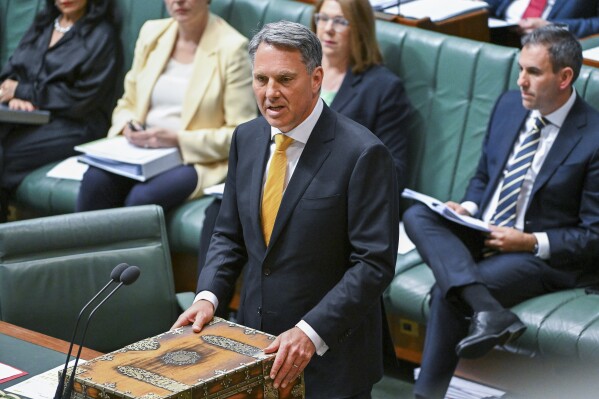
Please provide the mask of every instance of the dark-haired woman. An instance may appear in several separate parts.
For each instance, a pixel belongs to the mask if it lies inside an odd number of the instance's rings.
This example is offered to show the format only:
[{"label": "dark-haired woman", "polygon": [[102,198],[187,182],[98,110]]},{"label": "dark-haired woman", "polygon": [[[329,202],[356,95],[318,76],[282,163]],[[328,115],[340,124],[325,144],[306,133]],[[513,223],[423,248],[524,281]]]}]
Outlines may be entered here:
[{"label": "dark-haired woman", "polygon": [[28,173],[42,165],[74,155],[74,146],[104,136],[110,124],[110,115],[115,99],[117,53],[117,37],[112,14],[113,6],[111,0],[46,0],[46,6],[37,16],[15,51],[0,73],[0,102],[15,110],[30,111],[38,109],[51,111],[51,121],[46,125],[34,125],[0,123],[0,187],[2,194],[0,217],[6,216],[6,200],[9,193],[14,190]]}]

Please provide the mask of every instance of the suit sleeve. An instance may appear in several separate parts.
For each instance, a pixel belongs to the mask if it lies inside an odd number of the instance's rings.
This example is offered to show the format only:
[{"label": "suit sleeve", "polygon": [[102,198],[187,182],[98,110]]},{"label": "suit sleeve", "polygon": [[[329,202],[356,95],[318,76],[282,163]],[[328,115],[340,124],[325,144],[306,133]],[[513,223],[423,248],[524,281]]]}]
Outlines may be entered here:
[{"label": "suit sleeve", "polygon": [[352,249],[347,270],[341,279],[303,319],[312,327],[332,350],[337,345],[341,337],[349,335],[356,328],[369,312],[379,311],[380,297],[393,278],[397,251],[399,218],[398,197],[392,158],[384,145],[378,143],[362,152],[353,168],[348,188],[348,238]]},{"label": "suit sleeve", "polygon": [[130,69],[126,74],[124,80],[124,92],[122,96],[118,101],[112,115],[112,124],[108,134],[109,137],[115,136],[121,133],[128,121],[137,119],[135,112],[135,106],[137,99],[136,92],[137,94],[138,74],[142,71],[147,59],[147,50],[143,38],[148,28],[147,22],[141,27],[135,47],[133,61]]},{"label": "suit sleeve", "polygon": [[242,227],[238,212],[236,186],[237,162],[237,149],[236,136],[234,132],[229,157],[228,171],[222,203],[216,223],[213,236],[208,251],[205,265],[199,277],[196,292],[200,292],[206,290],[212,292],[219,300],[227,296],[234,288],[237,278],[240,274],[243,267],[247,262],[247,253],[245,247]]},{"label": "suit sleeve", "polygon": [[582,38],[593,35],[599,33],[599,6],[596,11],[594,16],[586,18],[561,18],[551,19],[550,21],[554,23],[564,24],[568,26],[568,30],[574,34],[577,38]]},{"label": "suit sleeve", "polygon": [[589,162],[583,184],[577,225],[555,228],[546,230],[550,246],[550,265],[562,269],[578,268],[582,265],[596,265],[596,261],[599,254],[599,149],[597,149]]},{"label": "suit sleeve", "polygon": [[378,111],[375,118],[376,124],[372,130],[389,149],[395,165],[398,188],[398,192],[401,193],[408,183],[408,149],[410,116],[412,112],[412,107],[406,94],[401,80],[396,79],[392,85],[386,84],[379,99]]}]

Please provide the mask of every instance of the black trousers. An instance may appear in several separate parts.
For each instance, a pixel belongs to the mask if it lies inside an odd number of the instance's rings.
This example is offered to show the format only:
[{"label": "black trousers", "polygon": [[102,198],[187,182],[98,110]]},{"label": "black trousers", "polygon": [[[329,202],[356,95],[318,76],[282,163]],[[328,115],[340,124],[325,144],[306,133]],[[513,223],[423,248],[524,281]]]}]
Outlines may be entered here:
[{"label": "black trousers", "polygon": [[415,394],[430,399],[443,398],[459,360],[455,352],[455,347],[467,334],[469,323],[464,308],[453,294],[455,287],[473,283],[485,284],[495,298],[505,307],[511,307],[527,299],[561,289],[572,288],[576,285],[575,276],[569,273],[553,269],[544,261],[530,253],[503,253],[485,258],[481,256],[483,241],[482,233],[448,221],[421,204],[416,204],[405,212],[403,218],[406,231],[424,260],[433,272],[436,282],[431,294],[430,310],[426,334],[420,375],[414,389]]}]

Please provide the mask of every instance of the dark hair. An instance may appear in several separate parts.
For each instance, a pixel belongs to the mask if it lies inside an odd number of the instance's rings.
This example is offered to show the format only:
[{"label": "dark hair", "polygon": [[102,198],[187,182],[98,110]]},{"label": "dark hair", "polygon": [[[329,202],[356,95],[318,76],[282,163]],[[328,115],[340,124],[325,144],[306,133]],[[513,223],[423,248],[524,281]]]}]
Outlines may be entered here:
[{"label": "dark hair", "polygon": [[572,83],[575,82],[580,73],[583,59],[582,54],[582,46],[576,37],[564,27],[550,24],[535,30],[522,38],[522,47],[536,45],[542,45],[547,49],[553,68],[553,72],[558,72],[561,68],[570,67],[573,71],[573,76]]},{"label": "dark hair", "polygon": [[[116,27],[118,26],[114,12],[114,7],[113,0],[88,0],[86,12],[84,16],[75,24],[74,29],[81,29],[82,33],[85,35],[99,23],[105,21]],[[26,42],[34,40],[37,35],[46,27],[54,21],[61,13],[55,4],[55,0],[45,0],[45,6],[36,16],[33,23],[33,29],[29,31],[29,35],[23,39]]]},{"label": "dark hair", "polygon": [[264,25],[260,31],[252,38],[248,46],[248,50],[253,68],[257,49],[261,43],[297,50],[301,53],[302,58],[307,70],[310,74],[319,66],[321,66],[322,54],[322,50],[320,41],[312,31],[305,26],[298,23],[282,20],[284,21],[275,22]]}]

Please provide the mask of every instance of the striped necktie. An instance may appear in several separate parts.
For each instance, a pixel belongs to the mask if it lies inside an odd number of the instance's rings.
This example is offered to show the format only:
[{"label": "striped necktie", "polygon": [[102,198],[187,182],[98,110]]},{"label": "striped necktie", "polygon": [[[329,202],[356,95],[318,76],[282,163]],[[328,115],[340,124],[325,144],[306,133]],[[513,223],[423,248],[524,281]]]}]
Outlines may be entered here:
[{"label": "striped necktie", "polygon": [[293,143],[293,139],[283,134],[276,134],[274,138],[276,146],[275,151],[272,157],[263,193],[261,214],[262,222],[262,229],[266,245],[268,246],[277,214],[279,209],[283,194],[287,165],[286,149]]},{"label": "striped necktie", "polygon": [[532,162],[540,141],[541,133],[542,128],[548,124],[547,120],[540,116],[536,118],[534,126],[528,133],[512,158],[508,162],[500,192],[497,206],[491,222],[497,226],[514,227],[516,220],[516,206],[523,182]]}]

